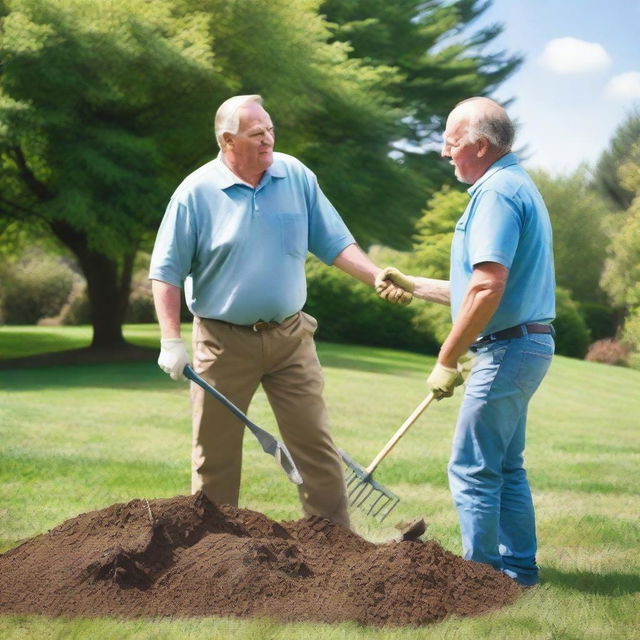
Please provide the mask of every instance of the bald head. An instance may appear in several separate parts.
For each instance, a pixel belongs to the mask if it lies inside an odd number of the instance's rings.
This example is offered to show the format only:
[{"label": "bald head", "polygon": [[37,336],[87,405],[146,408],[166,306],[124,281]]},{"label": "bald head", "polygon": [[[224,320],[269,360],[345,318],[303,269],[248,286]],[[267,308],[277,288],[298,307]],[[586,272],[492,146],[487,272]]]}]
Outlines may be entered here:
[{"label": "bald head", "polygon": [[485,138],[496,152],[503,154],[510,152],[515,133],[513,125],[504,108],[494,101],[485,97],[473,97],[458,103],[448,118],[454,118],[458,121],[464,121],[467,129],[467,141],[471,143],[481,138]]},{"label": "bald head", "polygon": [[455,169],[456,177],[464,183],[473,184],[480,178],[493,163],[510,151],[514,136],[514,128],[504,109],[494,101],[483,97],[474,97],[466,100],[458,104],[449,115],[447,120],[442,153],[443,157],[449,157]]}]

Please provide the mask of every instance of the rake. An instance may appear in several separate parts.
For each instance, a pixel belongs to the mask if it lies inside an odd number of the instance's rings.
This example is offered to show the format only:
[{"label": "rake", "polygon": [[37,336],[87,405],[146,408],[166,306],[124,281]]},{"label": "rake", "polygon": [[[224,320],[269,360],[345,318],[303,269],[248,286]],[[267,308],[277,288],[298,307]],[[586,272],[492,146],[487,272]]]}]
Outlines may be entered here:
[{"label": "rake", "polygon": [[341,457],[347,468],[348,473],[346,481],[350,505],[363,510],[366,514],[375,518],[382,522],[399,503],[400,498],[391,491],[379,483],[371,476],[380,463],[436,397],[433,393],[429,393],[402,425],[372,461],[367,468],[363,468],[346,453],[340,449]]}]

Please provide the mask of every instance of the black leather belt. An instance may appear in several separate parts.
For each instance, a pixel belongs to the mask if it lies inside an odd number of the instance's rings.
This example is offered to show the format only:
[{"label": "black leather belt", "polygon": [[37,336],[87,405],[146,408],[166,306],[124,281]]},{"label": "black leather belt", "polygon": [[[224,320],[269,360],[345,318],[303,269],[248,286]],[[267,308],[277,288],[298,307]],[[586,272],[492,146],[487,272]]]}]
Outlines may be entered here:
[{"label": "black leather belt", "polygon": [[477,345],[491,341],[506,340],[523,337],[528,334],[549,334],[556,335],[552,325],[539,323],[532,323],[514,326],[482,337],[472,344]]}]

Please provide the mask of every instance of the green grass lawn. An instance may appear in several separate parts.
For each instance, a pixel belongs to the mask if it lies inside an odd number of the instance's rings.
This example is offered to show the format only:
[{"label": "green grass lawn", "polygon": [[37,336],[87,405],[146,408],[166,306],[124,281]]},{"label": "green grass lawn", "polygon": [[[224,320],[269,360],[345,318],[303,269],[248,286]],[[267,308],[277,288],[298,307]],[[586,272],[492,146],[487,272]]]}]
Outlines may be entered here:
[{"label": "green grass lawn", "polygon": [[[538,515],[539,558],[543,583],[506,610],[472,619],[453,619],[422,629],[373,630],[354,625],[281,625],[269,620],[238,621],[215,619],[140,621],[101,619],[62,620],[34,616],[0,617],[0,638],[164,638],[321,639],[555,639],[587,640],[640,638],[640,372],[558,357],[530,407],[527,464]],[[139,498],[169,497],[190,492],[190,414],[187,384],[173,382],[151,362],[101,365],[75,365],[0,371],[0,553],[80,513]],[[326,377],[326,392],[336,443],[366,465],[421,400],[425,391],[424,378],[434,359],[419,355],[382,349],[318,343]],[[428,534],[453,553],[461,553],[457,520],[447,487],[446,466],[459,397],[433,404],[381,465],[375,477],[398,493],[402,502],[382,526],[354,513],[354,525],[360,534],[376,542],[396,537],[395,522],[423,515],[429,524]],[[258,510],[277,520],[300,517],[294,486],[248,434],[245,440],[245,467],[240,506]],[[1,327],[0,352],[5,359],[50,350],[85,347],[91,337],[88,328]],[[264,394],[258,393],[249,412],[254,422],[275,433],[277,428]],[[159,340],[155,326],[126,326],[126,336],[138,345],[153,346]]]}]

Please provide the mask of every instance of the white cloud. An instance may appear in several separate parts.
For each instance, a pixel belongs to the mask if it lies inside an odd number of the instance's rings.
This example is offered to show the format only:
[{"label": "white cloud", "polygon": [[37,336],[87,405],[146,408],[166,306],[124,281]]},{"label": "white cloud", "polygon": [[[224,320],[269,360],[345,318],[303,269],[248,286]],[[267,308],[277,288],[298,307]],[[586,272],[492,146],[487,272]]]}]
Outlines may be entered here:
[{"label": "white cloud", "polygon": [[619,74],[613,77],[608,83],[605,90],[608,97],[625,100],[629,99],[633,100],[640,99],[640,72],[634,72],[632,71]]},{"label": "white cloud", "polygon": [[541,58],[542,65],[557,73],[564,74],[590,72],[603,69],[609,66],[612,62],[609,55],[602,45],[570,37],[552,39],[546,45]]}]

